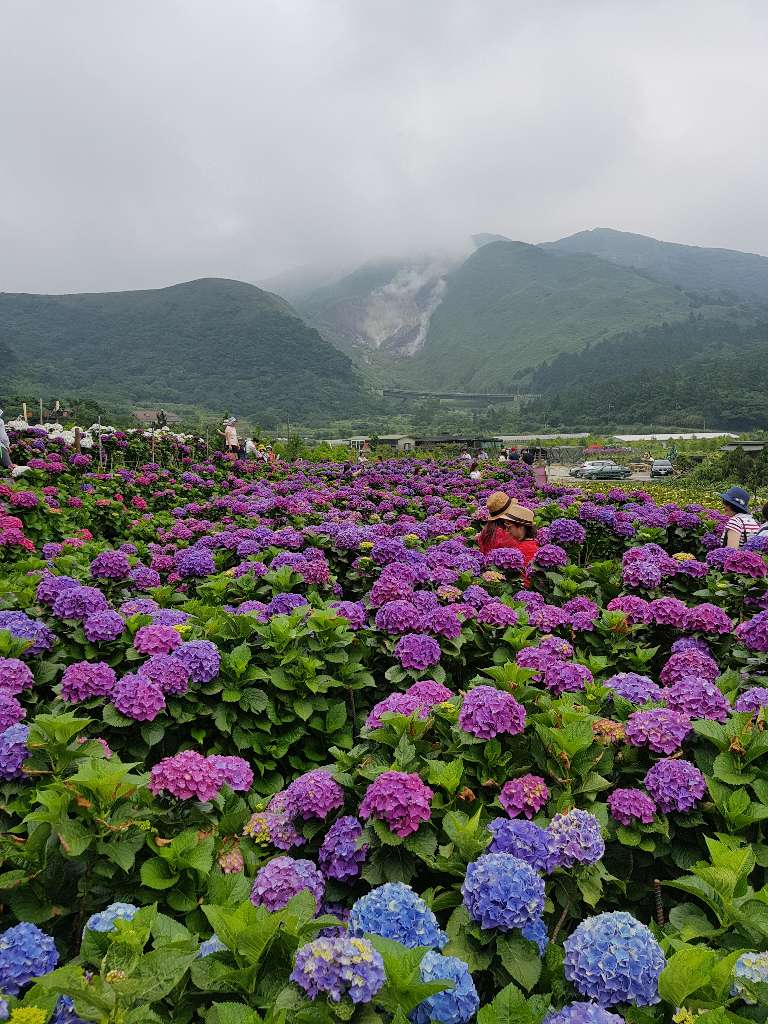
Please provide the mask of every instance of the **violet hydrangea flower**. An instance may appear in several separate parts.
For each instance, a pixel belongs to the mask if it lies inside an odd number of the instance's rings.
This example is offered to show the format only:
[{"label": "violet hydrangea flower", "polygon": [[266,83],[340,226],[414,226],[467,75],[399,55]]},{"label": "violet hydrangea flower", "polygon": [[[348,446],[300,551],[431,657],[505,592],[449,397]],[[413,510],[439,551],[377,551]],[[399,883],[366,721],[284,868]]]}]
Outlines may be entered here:
[{"label": "violet hydrangea flower", "polygon": [[126,554],[121,551],[106,550],[97,555],[90,564],[90,575],[94,580],[120,581],[128,578],[130,571],[130,563]]},{"label": "violet hydrangea flower", "polygon": [[659,701],[662,696],[662,689],[648,677],[633,672],[617,673],[605,681],[604,685],[624,699],[634,704],[642,704],[652,701]]},{"label": "violet hydrangea flower", "polygon": [[525,708],[510,694],[491,686],[481,685],[468,691],[463,700],[458,721],[460,728],[467,733],[481,739],[491,739],[500,734],[515,735],[525,731]]},{"label": "violet hydrangea flower", "polygon": [[734,708],[736,712],[752,712],[756,713],[762,709],[768,707],[768,688],[764,687],[752,687],[739,695],[736,700]]},{"label": "violet hydrangea flower", "polygon": [[152,768],[149,789],[155,795],[166,792],[180,799],[197,799],[203,802],[211,801],[219,792],[224,782],[224,776],[220,769],[207,758],[193,750],[187,750],[165,758]]},{"label": "violet hydrangea flower", "polygon": [[29,728],[21,724],[12,724],[0,733],[0,780],[7,781],[22,778],[24,774],[22,768],[23,762],[29,757],[29,751],[27,745],[29,734]]},{"label": "violet hydrangea flower", "polygon": [[671,709],[662,708],[634,712],[629,718],[626,724],[626,739],[633,746],[648,746],[653,752],[669,754],[677,751],[691,731],[691,721],[687,716]]},{"label": "violet hydrangea flower", "polygon": [[249,764],[242,758],[237,756],[209,755],[207,761],[220,771],[224,782],[235,792],[248,792],[253,784],[254,773]]},{"label": "violet hydrangea flower", "polygon": [[553,661],[544,668],[543,679],[545,685],[556,697],[565,692],[576,692],[584,689],[587,684],[593,681],[592,674],[586,666],[576,663]]},{"label": "violet hydrangea flower", "polygon": [[140,674],[154,684],[166,695],[176,695],[186,693],[189,687],[189,672],[185,665],[173,655],[163,654],[152,655],[141,667]]},{"label": "violet hydrangea flower", "polygon": [[421,779],[418,775],[395,771],[386,771],[381,774],[368,786],[359,810],[360,817],[367,819],[373,817],[382,820],[393,833],[403,838],[417,831],[423,821],[428,821],[431,816],[431,801],[434,793]]},{"label": "violet hydrangea flower", "polygon": [[555,815],[548,828],[553,853],[557,856],[558,863],[569,869],[577,864],[593,864],[601,859],[605,851],[605,846],[599,821],[589,812],[578,809],[573,809],[567,813]]},{"label": "violet hydrangea flower", "polygon": [[311,861],[303,859],[296,859],[286,856],[278,856],[269,862],[257,872],[252,889],[250,899],[254,906],[263,906],[272,913],[285,908],[293,897],[306,890],[313,896],[317,907],[321,905],[325,890],[325,883],[322,875]]},{"label": "violet hydrangea flower", "polygon": [[118,613],[111,610],[106,610],[89,615],[84,622],[84,630],[86,638],[92,643],[111,642],[121,636],[125,629],[125,624],[122,618]]},{"label": "violet hydrangea flower", "polygon": [[487,826],[493,837],[488,848],[489,853],[508,853],[524,861],[537,871],[549,873],[558,865],[558,857],[554,850],[550,834],[532,822],[499,817],[491,820]]},{"label": "violet hydrangea flower", "polygon": [[161,690],[154,684],[139,674],[127,674],[117,682],[112,692],[111,699],[115,707],[120,713],[137,721],[153,721],[165,707],[165,698]]},{"label": "violet hydrangea flower", "polygon": [[411,633],[402,637],[395,646],[395,656],[399,661],[403,668],[418,671],[424,671],[439,662],[441,655],[440,646],[434,638],[428,635]]},{"label": "violet hydrangea flower", "polygon": [[318,856],[319,865],[325,877],[345,881],[358,877],[366,858],[368,846],[360,841],[363,831],[361,823],[354,816],[343,816],[334,823],[324,837]]},{"label": "violet hydrangea flower", "polygon": [[175,628],[169,625],[153,624],[139,627],[134,637],[134,647],[139,653],[147,655],[169,654],[182,644],[181,636]]},{"label": "violet hydrangea flower", "polygon": [[26,689],[31,689],[34,685],[34,676],[29,667],[19,659],[13,658],[0,658],[0,691],[13,695],[20,694]]},{"label": "violet hydrangea flower", "polygon": [[105,662],[90,662],[83,661],[72,663],[66,667],[62,677],[60,695],[63,700],[72,703],[90,699],[94,697],[102,697],[110,695],[113,691],[116,683],[116,675],[113,669]]},{"label": "violet hydrangea flower", "polygon": [[667,813],[674,811],[685,812],[696,806],[706,791],[706,781],[701,772],[687,760],[666,758],[655,763],[649,770],[644,779],[645,786],[662,812]]},{"label": "violet hydrangea flower", "polygon": [[296,818],[325,820],[329,814],[343,806],[344,798],[343,789],[333,778],[329,771],[317,768],[305,773],[293,781],[284,792],[285,807],[289,817]]},{"label": "violet hydrangea flower", "polygon": [[526,774],[519,778],[507,781],[502,788],[499,797],[499,801],[508,815],[513,818],[523,815],[530,820],[546,803],[549,797],[549,791],[542,777],[530,774]]},{"label": "violet hydrangea flower", "polygon": [[330,1003],[339,1003],[345,998],[355,1005],[369,1003],[384,984],[386,977],[382,957],[367,940],[340,935],[333,937],[319,937],[298,949],[290,979],[313,1000],[324,994]]},{"label": "violet hydrangea flower", "polygon": [[207,640],[195,640],[182,643],[174,652],[174,657],[180,661],[187,669],[192,682],[205,683],[212,681],[219,674],[220,664],[220,657],[219,652],[215,644]]},{"label": "violet hydrangea flower", "polygon": [[608,796],[607,803],[611,816],[622,825],[629,826],[637,822],[644,824],[649,824],[654,820],[656,809],[654,802],[649,796],[639,789],[627,788],[620,788],[615,790]]},{"label": "violet hydrangea flower", "polygon": [[666,690],[665,697],[668,707],[691,718],[703,718],[719,722],[725,722],[731,710],[729,702],[715,684],[703,679],[688,677],[679,680]]},{"label": "violet hydrangea flower", "polygon": [[516,857],[506,853],[488,853],[468,865],[464,881],[461,888],[464,904],[473,920],[479,923],[482,928],[498,928],[505,930],[523,927],[542,917],[544,906],[544,881],[528,864]]}]

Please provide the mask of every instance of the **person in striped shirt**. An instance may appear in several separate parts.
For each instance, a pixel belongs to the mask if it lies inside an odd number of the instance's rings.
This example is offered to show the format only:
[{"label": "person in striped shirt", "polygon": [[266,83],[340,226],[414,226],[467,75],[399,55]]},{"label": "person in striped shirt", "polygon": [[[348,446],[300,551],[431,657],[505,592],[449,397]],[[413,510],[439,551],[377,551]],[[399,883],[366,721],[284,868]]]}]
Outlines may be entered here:
[{"label": "person in striped shirt", "polygon": [[740,548],[749,538],[760,530],[760,525],[749,512],[749,493],[743,488],[733,486],[720,495],[727,510],[731,515],[726,523],[721,536],[721,544],[726,547],[733,548]]}]

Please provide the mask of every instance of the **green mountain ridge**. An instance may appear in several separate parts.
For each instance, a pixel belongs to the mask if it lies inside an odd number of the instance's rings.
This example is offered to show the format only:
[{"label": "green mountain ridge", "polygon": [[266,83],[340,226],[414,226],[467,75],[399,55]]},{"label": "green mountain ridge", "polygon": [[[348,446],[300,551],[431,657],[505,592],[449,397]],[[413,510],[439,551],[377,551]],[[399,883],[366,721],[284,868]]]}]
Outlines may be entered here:
[{"label": "green mountain ridge", "polygon": [[142,402],[195,404],[209,409],[234,408],[252,417],[301,419],[306,422],[362,410],[371,401],[364,383],[350,361],[304,322],[284,299],[247,283],[225,279],[206,278],[155,290],[68,295],[0,294],[0,348],[9,351],[10,379],[4,374],[3,386],[6,391],[60,393]]}]

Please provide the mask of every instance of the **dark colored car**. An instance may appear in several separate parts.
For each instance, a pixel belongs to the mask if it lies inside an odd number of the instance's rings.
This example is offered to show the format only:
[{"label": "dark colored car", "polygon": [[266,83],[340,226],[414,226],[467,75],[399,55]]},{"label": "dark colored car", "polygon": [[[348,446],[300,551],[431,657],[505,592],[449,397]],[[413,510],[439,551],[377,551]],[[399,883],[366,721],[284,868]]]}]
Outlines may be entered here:
[{"label": "dark colored car", "polygon": [[630,477],[631,473],[629,468],[616,464],[595,466],[584,470],[581,475],[582,479],[590,480],[613,479],[625,479]]},{"label": "dark colored car", "polygon": [[588,460],[575,467],[568,472],[570,476],[579,478],[584,477],[587,473],[596,468],[605,466],[614,467],[617,465],[613,460],[607,459],[602,460]]},{"label": "dark colored car", "polygon": [[651,477],[671,476],[674,471],[671,461],[667,459],[659,459],[653,461],[650,472]]}]

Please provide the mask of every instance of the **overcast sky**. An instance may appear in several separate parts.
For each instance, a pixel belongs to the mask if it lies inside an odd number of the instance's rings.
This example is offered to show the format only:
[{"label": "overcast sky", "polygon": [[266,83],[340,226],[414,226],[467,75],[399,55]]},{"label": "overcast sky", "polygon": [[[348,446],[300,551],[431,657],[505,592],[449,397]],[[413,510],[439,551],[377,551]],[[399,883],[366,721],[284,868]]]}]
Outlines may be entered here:
[{"label": "overcast sky", "polygon": [[768,146],[764,143],[768,96],[768,5],[762,0],[115,0],[0,0],[0,291],[76,291],[154,287],[202,276],[225,276],[254,281],[302,264],[343,264],[395,253],[462,249],[471,233],[489,231],[528,241],[550,240],[588,227],[609,226],[689,243],[768,253]]}]

